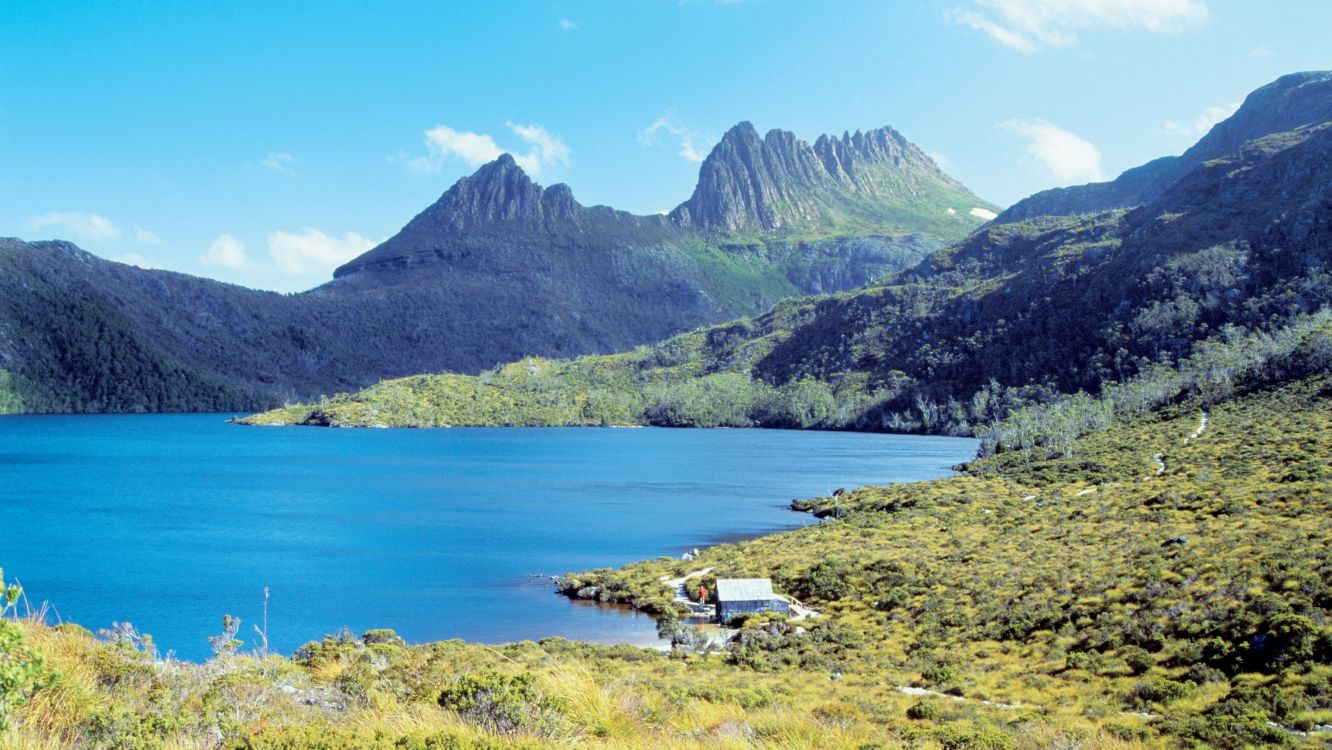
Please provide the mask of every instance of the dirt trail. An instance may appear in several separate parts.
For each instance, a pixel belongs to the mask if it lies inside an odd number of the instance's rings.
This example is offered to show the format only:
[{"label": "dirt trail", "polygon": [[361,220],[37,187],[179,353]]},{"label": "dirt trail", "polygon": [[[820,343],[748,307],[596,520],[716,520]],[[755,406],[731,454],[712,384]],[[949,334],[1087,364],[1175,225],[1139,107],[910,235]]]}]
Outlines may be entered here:
[{"label": "dirt trail", "polygon": [[1031,706],[1019,704],[967,698],[929,689],[909,686],[897,686],[896,689],[903,694],[924,697],[937,697],[963,703],[974,703],[998,708],[1013,709],[1031,708]]},{"label": "dirt trail", "polygon": [[1203,434],[1209,425],[1210,417],[1209,411],[1204,409],[1201,414],[1199,426],[1189,437],[1185,438],[1186,443],[1198,438]]},{"label": "dirt trail", "polygon": [[679,578],[671,578],[664,576],[659,579],[661,583],[674,591],[674,602],[684,605],[695,615],[706,615],[710,617],[715,614],[715,608],[711,605],[696,603],[689,599],[686,587],[687,582],[692,579],[704,576],[712,571],[712,566],[691,572]]},{"label": "dirt trail", "polygon": [[[1210,414],[1207,409],[1203,409],[1201,413],[1199,425],[1195,431],[1183,439],[1183,443],[1186,444],[1201,437],[1209,426],[1210,420]],[[1157,467],[1153,475],[1157,477],[1163,476],[1167,469],[1165,458],[1166,454],[1164,452],[1154,454],[1152,458]]]}]

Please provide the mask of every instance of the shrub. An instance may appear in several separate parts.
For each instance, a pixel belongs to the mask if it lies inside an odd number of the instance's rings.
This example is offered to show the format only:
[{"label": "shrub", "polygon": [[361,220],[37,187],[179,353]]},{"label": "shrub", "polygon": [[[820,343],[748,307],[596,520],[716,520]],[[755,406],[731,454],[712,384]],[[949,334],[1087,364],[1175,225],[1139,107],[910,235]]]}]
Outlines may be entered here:
[{"label": "shrub", "polygon": [[831,560],[823,560],[810,567],[805,573],[790,582],[791,589],[800,599],[809,598],[825,601],[836,601],[850,595],[854,590],[848,581],[850,570],[845,564]]},{"label": "shrub", "polygon": [[1130,694],[1130,699],[1133,704],[1140,707],[1147,707],[1151,705],[1166,705],[1192,693],[1193,687],[1189,684],[1162,678],[1151,678],[1139,682],[1135,685]]},{"label": "shrub", "polygon": [[827,727],[845,730],[853,726],[861,716],[861,712],[854,706],[843,702],[827,702],[814,707],[811,713],[819,723]]},{"label": "shrub", "polygon": [[959,675],[957,669],[952,665],[945,663],[939,663],[926,668],[922,673],[922,677],[926,682],[936,685],[945,685],[953,682],[957,680]]},{"label": "shrub", "polygon": [[728,687],[707,684],[690,687],[678,694],[682,697],[699,699],[711,703],[730,703],[746,709],[762,708],[771,705],[773,701],[772,693],[766,689],[758,688]]},{"label": "shrub", "polygon": [[524,731],[548,733],[561,711],[557,702],[542,695],[537,686],[535,677],[528,672],[510,676],[493,670],[460,676],[452,685],[441,692],[438,698],[439,705],[457,712],[461,718],[502,734],[514,734]]},{"label": "shrub", "polygon": [[939,701],[926,699],[919,702],[908,708],[906,712],[907,717],[914,720],[923,720],[936,721],[943,715],[943,706]]},{"label": "shrub", "polygon": [[1149,652],[1139,646],[1128,646],[1120,650],[1120,655],[1132,675],[1141,675],[1155,665],[1155,659]]},{"label": "shrub", "polygon": [[1009,750],[1013,745],[1013,739],[1009,734],[998,728],[990,726],[984,726],[968,729],[951,726],[940,730],[937,735],[940,746],[945,750]]},{"label": "shrub", "polygon": [[362,635],[361,640],[368,646],[377,644],[395,646],[405,646],[406,642],[393,629],[372,629],[367,631]]}]

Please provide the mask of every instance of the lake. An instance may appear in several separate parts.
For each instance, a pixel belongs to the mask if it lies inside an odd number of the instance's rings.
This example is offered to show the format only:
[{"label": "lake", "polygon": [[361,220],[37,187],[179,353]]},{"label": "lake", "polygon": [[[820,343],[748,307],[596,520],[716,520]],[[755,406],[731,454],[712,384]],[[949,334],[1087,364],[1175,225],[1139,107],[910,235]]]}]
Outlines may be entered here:
[{"label": "lake", "polygon": [[0,563],[8,579],[19,579],[34,605],[48,600],[60,617],[97,631],[119,620],[153,635],[160,650],[193,660],[210,655],[207,636],[219,632],[224,612],[239,616],[247,648],[254,645],[266,585],[271,591],[268,634],[273,648],[285,653],[337,629],[393,628],[413,643],[453,638],[491,643],[558,636],[613,643],[655,643],[654,621],[625,610],[568,601],[555,593],[549,576],[663,555],[677,556],[690,548],[814,523],[815,518],[786,509],[791,498],[827,494],[837,487],[936,478],[975,454],[976,442],[968,439],[773,430],[539,429],[338,430],[310,428],[254,428],[225,424],[223,415],[0,416]]}]

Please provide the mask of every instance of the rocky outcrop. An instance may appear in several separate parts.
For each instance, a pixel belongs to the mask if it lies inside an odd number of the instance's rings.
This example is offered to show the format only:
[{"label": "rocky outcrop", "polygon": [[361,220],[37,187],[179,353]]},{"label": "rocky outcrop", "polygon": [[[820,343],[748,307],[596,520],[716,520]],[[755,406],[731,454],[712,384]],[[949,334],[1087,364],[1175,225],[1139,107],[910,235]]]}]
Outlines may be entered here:
[{"label": "rocky outcrop", "polygon": [[771,130],[761,138],[751,122],[743,122],[730,129],[704,161],[695,193],[669,215],[675,224],[718,233],[834,230],[856,220],[875,220],[875,207],[866,204],[879,200],[878,210],[883,218],[900,209],[903,201],[919,202],[929,197],[955,201],[954,211],[966,215],[971,208],[990,206],[943,173],[927,155],[890,127],[836,137],[823,135],[812,145],[787,131]]},{"label": "rocky outcrop", "polygon": [[431,258],[444,260],[464,254],[455,240],[464,235],[501,235],[518,238],[534,235],[548,235],[575,229],[584,208],[577,203],[569,186],[560,183],[544,189],[532,180],[509,154],[503,154],[494,161],[484,165],[473,174],[459,180],[434,203],[415,217],[397,234],[381,245],[335,270],[334,279],[373,269],[404,268]]}]

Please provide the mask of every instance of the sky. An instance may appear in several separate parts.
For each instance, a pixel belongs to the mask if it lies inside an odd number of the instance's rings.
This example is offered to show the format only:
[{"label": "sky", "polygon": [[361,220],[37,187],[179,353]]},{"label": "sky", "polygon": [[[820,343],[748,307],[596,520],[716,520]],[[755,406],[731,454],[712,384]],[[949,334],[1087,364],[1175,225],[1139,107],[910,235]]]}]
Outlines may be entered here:
[{"label": "sky", "polygon": [[459,179],[506,150],[541,184],[569,183],[577,200],[646,214],[670,209],[690,196],[701,161],[726,130],[742,120],[811,140],[819,135],[892,125],[983,198],[1004,206],[1040,189],[1105,179],[1154,157],[1182,152],[1258,87],[1288,72],[1332,68],[1332,3],[1325,0],[864,0],[638,0],[634,2],[222,2],[86,2],[7,0],[0,4],[0,236],[69,240],[105,258],[285,292],[310,288],[330,278],[333,268],[386,239]]}]

